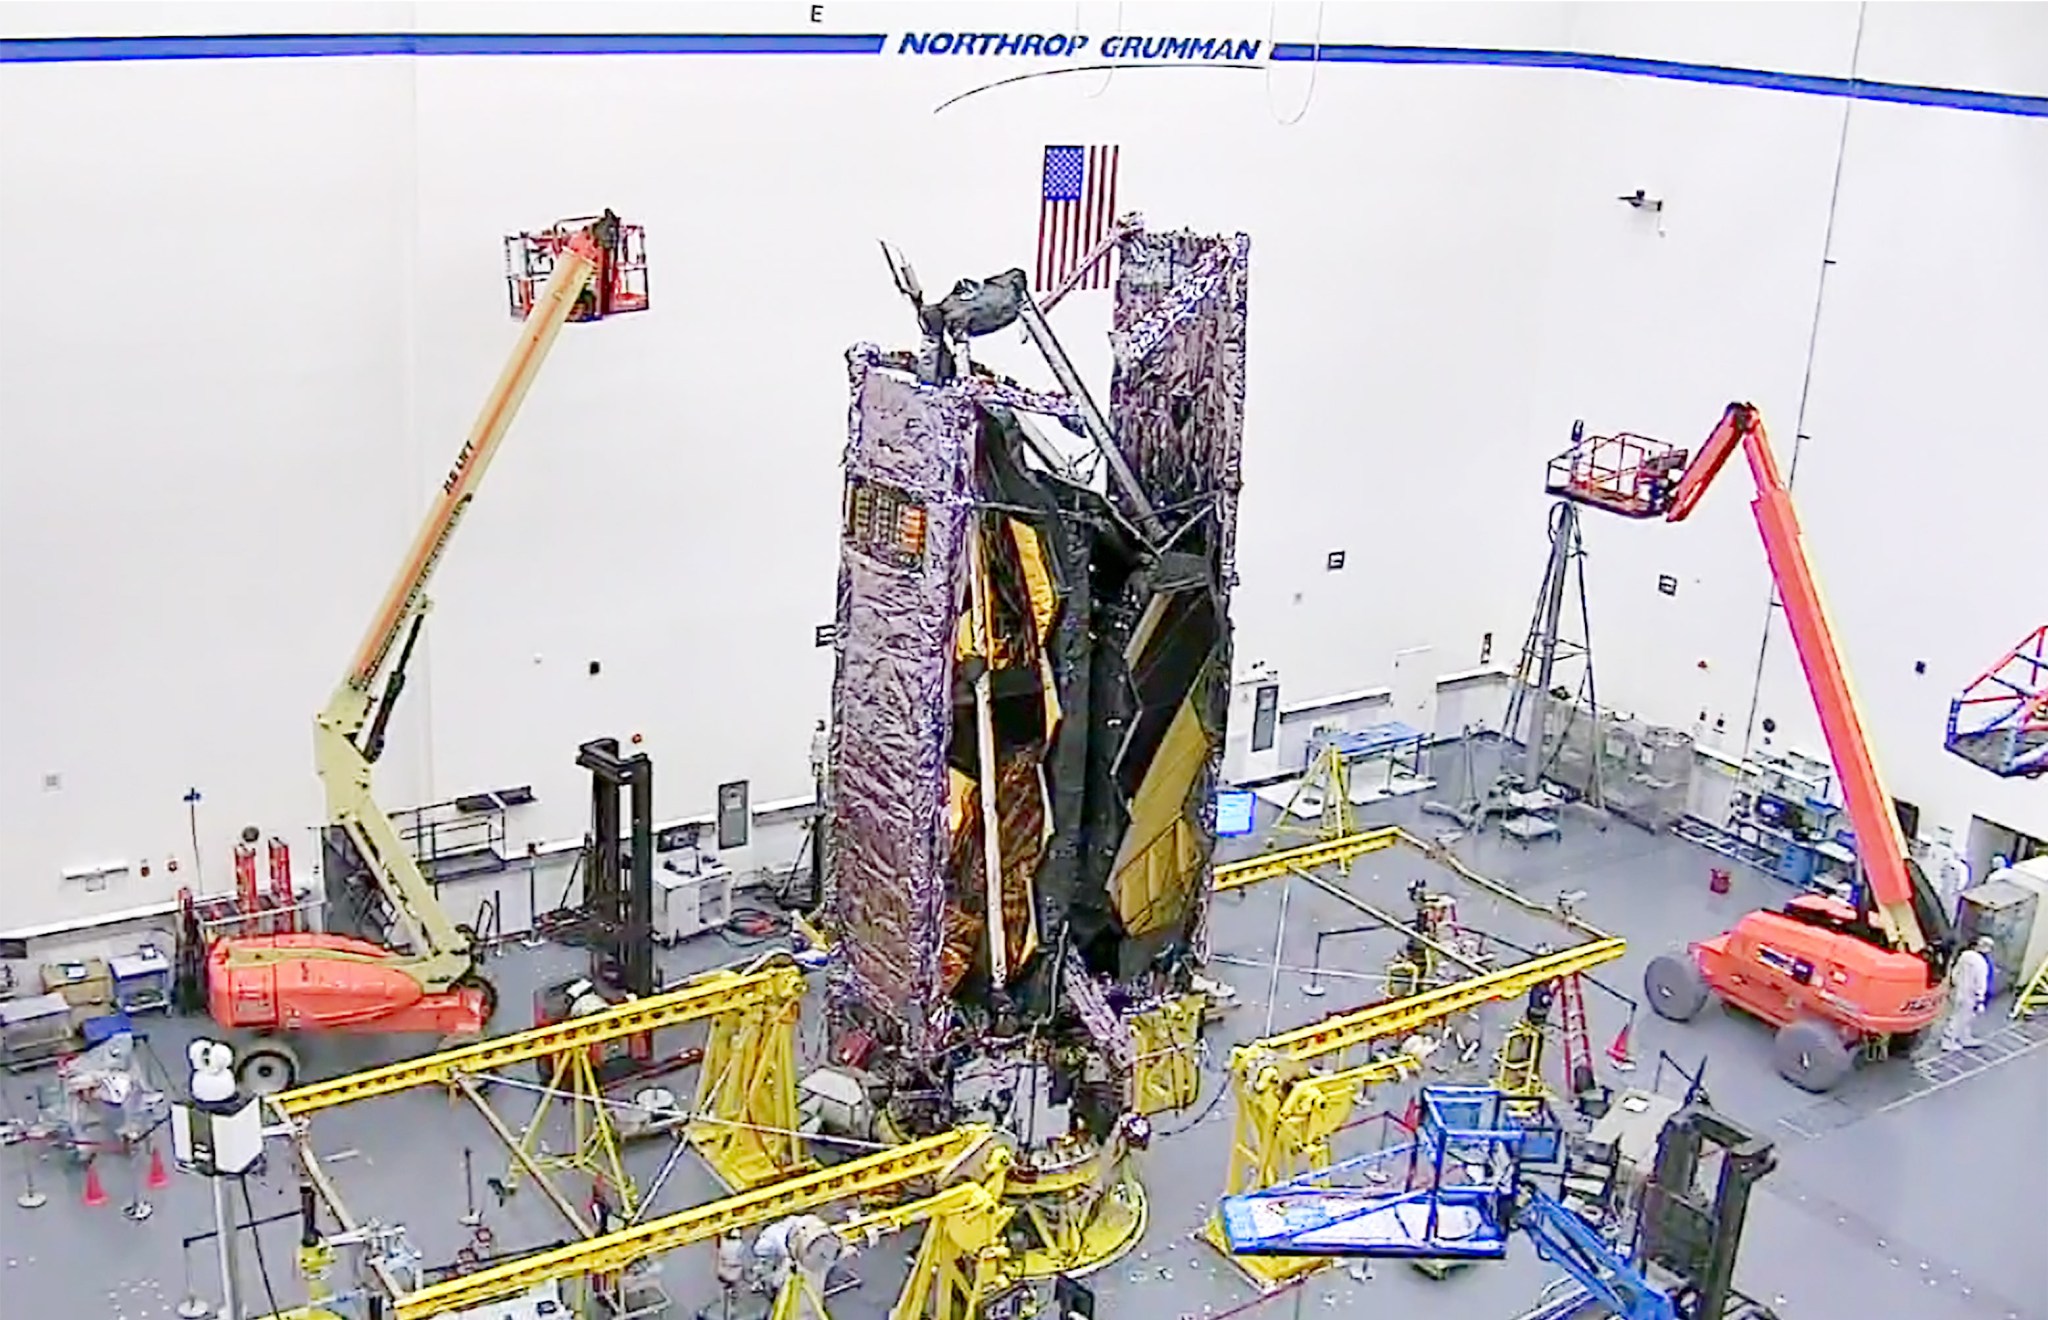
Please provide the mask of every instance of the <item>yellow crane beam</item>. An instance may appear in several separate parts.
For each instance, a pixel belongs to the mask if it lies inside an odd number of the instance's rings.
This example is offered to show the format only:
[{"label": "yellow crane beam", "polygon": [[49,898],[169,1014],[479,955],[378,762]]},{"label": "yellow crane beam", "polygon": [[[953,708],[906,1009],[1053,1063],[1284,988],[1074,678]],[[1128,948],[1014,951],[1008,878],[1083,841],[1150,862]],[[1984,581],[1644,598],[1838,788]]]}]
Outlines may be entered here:
[{"label": "yellow crane beam", "polygon": [[440,1282],[397,1298],[391,1312],[394,1320],[432,1320],[519,1294],[543,1282],[619,1272],[639,1260],[711,1239],[731,1229],[744,1230],[842,1202],[897,1193],[922,1180],[945,1180],[961,1176],[996,1138],[992,1128],[977,1124],[895,1147],[858,1160],[770,1184],[638,1225]]},{"label": "yellow crane beam", "polygon": [[274,1111],[297,1119],[333,1107],[392,1095],[425,1086],[453,1084],[456,1079],[656,1030],[721,1016],[744,1014],[774,1005],[798,1003],[804,994],[804,975],[796,966],[785,964],[747,973],[716,972],[694,979],[680,990],[626,1002],[598,1013],[282,1092],[269,1100]]}]

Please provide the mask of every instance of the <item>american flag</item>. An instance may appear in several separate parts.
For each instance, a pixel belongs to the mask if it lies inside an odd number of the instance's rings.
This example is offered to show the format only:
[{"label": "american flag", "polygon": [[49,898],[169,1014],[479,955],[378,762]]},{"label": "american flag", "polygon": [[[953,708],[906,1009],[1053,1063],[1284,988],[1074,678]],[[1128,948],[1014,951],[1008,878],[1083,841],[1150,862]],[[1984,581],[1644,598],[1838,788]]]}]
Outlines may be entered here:
[{"label": "american flag", "polygon": [[[1036,287],[1043,292],[1057,288],[1111,230],[1115,222],[1119,147],[1113,146],[1083,146],[1063,145],[1044,148]],[[1076,288],[1109,288],[1111,260],[1103,259],[1077,283]]]}]

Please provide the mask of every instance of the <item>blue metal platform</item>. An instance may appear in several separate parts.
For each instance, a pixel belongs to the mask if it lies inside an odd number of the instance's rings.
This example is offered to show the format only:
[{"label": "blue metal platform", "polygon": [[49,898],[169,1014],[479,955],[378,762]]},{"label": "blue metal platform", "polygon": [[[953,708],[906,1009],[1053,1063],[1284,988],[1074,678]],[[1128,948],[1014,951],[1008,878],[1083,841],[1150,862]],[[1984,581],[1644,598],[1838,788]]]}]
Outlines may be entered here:
[{"label": "blue metal platform", "polygon": [[1492,1259],[1504,1256],[1523,1163],[1547,1163],[1557,1159],[1562,1134],[1544,1115],[1527,1122],[1509,1111],[1514,1102],[1493,1088],[1437,1086],[1423,1089],[1416,1136],[1275,1187],[1223,1198],[1220,1219],[1231,1250],[1237,1254]]}]

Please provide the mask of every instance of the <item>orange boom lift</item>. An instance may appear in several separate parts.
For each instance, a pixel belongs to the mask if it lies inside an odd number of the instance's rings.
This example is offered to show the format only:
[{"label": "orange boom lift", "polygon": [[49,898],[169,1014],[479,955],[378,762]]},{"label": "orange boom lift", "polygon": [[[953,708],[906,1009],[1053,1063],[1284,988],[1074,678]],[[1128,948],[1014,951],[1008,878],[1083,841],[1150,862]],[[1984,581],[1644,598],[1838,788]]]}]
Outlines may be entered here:
[{"label": "orange boom lift", "polygon": [[1646,969],[1645,988],[1654,1011],[1671,1020],[1689,1020],[1714,996],[1777,1027],[1776,1062],[1781,1075],[1807,1090],[1826,1091],[1848,1073],[1858,1057],[1884,1057],[1935,1021],[1944,1009],[1950,923],[1923,874],[1908,856],[1902,831],[1883,785],[1790,498],[1756,408],[1734,402],[1695,457],[1660,441],[1629,435],[1588,438],[1551,463],[1546,488],[1554,495],[1625,516],[1684,521],[1730,458],[1739,450],[1748,462],[1756,492],[1751,507],[1842,790],[1861,872],[1851,900],[1804,893],[1779,909],[1750,912],[1725,933],[1697,942],[1683,955],[1661,955]]},{"label": "orange boom lift", "polygon": [[208,1011],[221,1026],[254,1030],[271,1038],[243,1051],[237,1069],[249,1090],[270,1093],[296,1084],[299,1061],[275,1032],[326,1031],[460,1035],[480,1033],[495,1010],[496,990],[478,972],[474,933],[449,921],[421,867],[372,792],[372,766],[382,751],[388,722],[428,605],[426,587],[557,335],[569,319],[587,319],[593,277],[602,282],[616,245],[604,222],[567,234],[552,252],[551,277],[531,298],[519,338],[332,698],[316,719],[316,753],[331,826],[346,836],[359,864],[359,879],[385,919],[391,944],[318,931],[239,935],[216,939],[206,954]]}]

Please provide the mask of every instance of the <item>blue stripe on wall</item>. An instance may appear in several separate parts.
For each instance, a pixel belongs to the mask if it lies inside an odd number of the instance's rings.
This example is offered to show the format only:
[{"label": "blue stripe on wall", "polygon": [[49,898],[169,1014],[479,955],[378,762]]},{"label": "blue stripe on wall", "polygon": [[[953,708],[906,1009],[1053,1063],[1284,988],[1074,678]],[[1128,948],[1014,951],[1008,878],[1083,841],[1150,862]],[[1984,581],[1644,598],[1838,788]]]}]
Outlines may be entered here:
[{"label": "blue stripe on wall", "polygon": [[105,38],[33,38],[0,40],[0,63],[55,63],[206,59],[259,59],[387,56],[681,55],[876,55],[886,47],[885,35],[795,34],[309,34],[295,35],[164,36]]},{"label": "blue stripe on wall", "polygon": [[2048,117],[2048,97],[1862,80],[1578,52],[1510,50],[1475,48],[1282,43],[1274,45],[1270,58],[1276,62],[1305,62],[1558,68],[1868,100],[2017,116]]},{"label": "blue stripe on wall", "polygon": [[[0,39],[0,63],[57,63],[200,59],[252,59],[400,56],[665,55],[880,55],[888,46],[885,34],[381,34],[342,34],[27,38]],[[2048,96],[1935,87],[1580,52],[1351,44],[1275,43],[1270,54],[1274,62],[1305,62],[1558,68],[2029,117],[2048,117]]]}]

